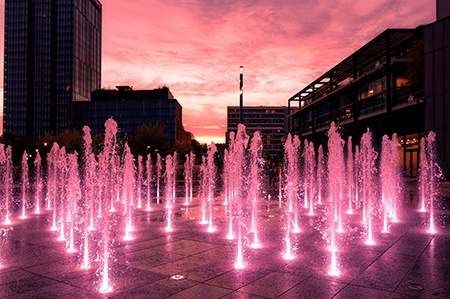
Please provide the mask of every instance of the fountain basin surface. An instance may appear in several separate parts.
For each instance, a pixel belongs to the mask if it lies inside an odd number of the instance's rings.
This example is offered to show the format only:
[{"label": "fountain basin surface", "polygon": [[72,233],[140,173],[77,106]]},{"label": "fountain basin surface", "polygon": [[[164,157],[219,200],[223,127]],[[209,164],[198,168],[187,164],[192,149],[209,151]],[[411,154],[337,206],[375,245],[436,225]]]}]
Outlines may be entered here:
[{"label": "fountain basin surface", "polygon": [[[353,233],[348,233],[337,254],[339,263],[339,276],[329,276],[329,253],[326,242],[317,230],[315,221],[310,219],[302,224],[302,232],[293,236],[295,259],[283,260],[284,243],[279,232],[284,223],[283,215],[278,206],[278,199],[262,200],[258,218],[261,228],[260,239],[264,247],[257,249],[247,248],[244,253],[246,269],[234,269],[236,240],[226,240],[227,220],[223,198],[219,197],[214,203],[217,231],[211,235],[198,221],[201,217],[201,201],[195,198],[187,214],[184,205],[185,198],[177,198],[173,210],[175,215],[173,232],[165,232],[165,208],[163,204],[154,204],[151,213],[138,209],[133,213],[134,239],[130,241],[117,241],[114,246],[111,270],[112,292],[105,294],[98,293],[100,279],[95,267],[85,270],[80,269],[80,255],[67,253],[64,244],[56,240],[54,232],[50,231],[51,215],[49,211],[28,218],[14,225],[12,229],[4,227],[1,241],[0,298],[26,298],[32,296],[50,298],[138,298],[150,295],[154,298],[212,298],[250,296],[290,298],[307,297],[330,298],[350,298],[360,295],[379,298],[406,297],[445,297],[450,295],[450,284],[447,277],[450,266],[450,229],[441,226],[436,235],[426,234],[426,215],[419,212],[417,202],[404,205],[401,212],[402,221],[393,225],[391,232],[387,234],[376,232],[377,244],[371,247],[364,244],[365,238],[357,232],[357,225],[352,225]],[[169,279],[174,275],[184,275],[184,280]],[[447,211],[439,211],[442,217],[448,218]]]}]

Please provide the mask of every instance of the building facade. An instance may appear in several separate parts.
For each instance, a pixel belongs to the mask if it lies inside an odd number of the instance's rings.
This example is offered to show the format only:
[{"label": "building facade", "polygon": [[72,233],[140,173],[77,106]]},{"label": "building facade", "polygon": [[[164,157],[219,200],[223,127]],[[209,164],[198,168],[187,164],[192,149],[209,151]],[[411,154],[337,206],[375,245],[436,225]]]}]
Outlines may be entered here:
[{"label": "building facade", "polygon": [[[288,123],[287,124],[288,107],[284,106],[244,106],[242,111],[243,119],[243,123],[246,127],[247,132],[251,137],[255,131],[259,131],[260,132],[263,144],[263,157],[268,160],[277,161],[280,159],[283,148],[282,140],[287,133]],[[239,116],[240,106],[227,106],[227,125],[226,140],[228,143],[230,132],[236,132],[239,122]]]},{"label": "building facade", "polygon": [[417,176],[418,164],[419,141],[424,133],[424,105],[425,101],[423,85],[423,61],[423,27],[412,29],[387,29],[368,43],[290,98],[289,103],[298,101],[299,111],[290,114],[290,132],[320,143],[324,143],[331,121],[341,127],[344,138],[350,135],[358,140],[369,127],[376,142],[381,144],[381,139],[384,134],[391,135],[396,133],[402,146],[401,159],[406,172],[410,176]]},{"label": "building facade", "polygon": [[297,102],[299,110],[289,115],[290,132],[312,140],[325,141],[327,131],[332,121],[341,127],[343,135],[352,135],[358,139],[369,127],[378,145],[383,134],[391,135],[396,132],[401,146],[401,160],[406,176],[417,176],[419,163],[420,139],[431,130],[437,134],[437,146],[446,179],[450,176],[450,122],[447,116],[450,115],[450,53],[450,5],[448,1],[437,0],[437,21],[430,24],[412,29],[388,29],[372,40],[324,74],[302,89],[288,100],[288,107],[293,102]]},{"label": "building facade", "polygon": [[191,138],[191,134],[185,131],[182,122],[182,107],[167,87],[151,90],[134,90],[129,86],[118,86],[116,90],[98,90],[92,92],[91,101],[84,101],[72,102],[70,108],[70,113],[69,124],[71,128],[81,129],[85,125],[89,126],[92,131],[96,133],[104,132],[104,124],[107,119],[111,117],[117,122],[120,129],[128,133],[136,133],[140,125],[147,124],[153,124],[160,125],[170,141],[185,144],[190,144]]},{"label": "building facade", "polygon": [[424,50],[425,80],[424,84],[425,94],[425,132],[434,131],[436,134],[437,148],[447,181],[450,179],[450,1],[441,0],[437,2],[437,21],[430,24],[425,27],[424,36]]},{"label": "building facade", "polygon": [[101,40],[102,6],[98,0],[5,0],[5,42],[4,75],[4,134],[26,135],[32,138],[42,135],[46,132],[57,134],[67,128],[68,110],[71,101],[89,101],[91,91],[99,89],[101,82]]}]

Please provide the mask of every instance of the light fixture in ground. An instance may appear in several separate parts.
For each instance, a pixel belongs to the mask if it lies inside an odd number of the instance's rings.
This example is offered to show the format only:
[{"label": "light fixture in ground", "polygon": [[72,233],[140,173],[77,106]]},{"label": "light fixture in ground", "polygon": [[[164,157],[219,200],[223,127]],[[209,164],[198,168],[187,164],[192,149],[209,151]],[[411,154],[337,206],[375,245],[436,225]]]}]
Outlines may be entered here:
[{"label": "light fixture in ground", "polygon": [[180,274],[174,274],[176,275],[171,275],[169,278],[169,279],[174,280],[182,280],[186,278],[184,275]]}]

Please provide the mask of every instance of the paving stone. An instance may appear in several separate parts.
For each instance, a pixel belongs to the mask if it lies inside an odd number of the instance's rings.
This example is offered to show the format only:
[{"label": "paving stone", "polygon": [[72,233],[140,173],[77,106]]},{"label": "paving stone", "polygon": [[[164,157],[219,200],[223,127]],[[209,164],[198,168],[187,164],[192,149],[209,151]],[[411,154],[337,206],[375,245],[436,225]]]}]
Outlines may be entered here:
[{"label": "paving stone", "polygon": [[[11,299],[18,299],[22,298],[25,299],[32,298],[53,299],[51,298],[57,299],[66,297],[78,298],[74,294],[81,291],[79,288],[71,286],[67,284],[63,283],[56,283],[58,284],[53,284],[40,287],[36,287],[24,292],[16,293],[10,296]],[[95,296],[90,297],[95,299]]]},{"label": "paving stone", "polygon": [[370,288],[372,288],[389,291],[394,291],[412,267],[415,261],[413,257],[405,255],[386,253],[381,256],[377,259],[365,270],[356,278],[350,284]]},{"label": "paving stone", "polygon": [[246,293],[240,292],[233,292],[231,293],[226,295],[220,298],[223,299],[267,299],[270,297],[258,296],[260,295]]},{"label": "paving stone", "polygon": [[210,280],[206,281],[206,284],[209,284],[231,289],[236,290],[265,276],[271,272],[266,270],[261,270],[255,267],[255,268],[248,267],[244,269],[235,269],[218,276]]},{"label": "paving stone", "polygon": [[0,298],[6,298],[10,296],[17,296],[23,293],[28,292],[42,288],[48,286],[53,285],[57,287],[58,282],[55,280],[40,276],[34,275],[33,276],[24,278],[17,280],[11,281],[0,286]]},{"label": "paving stone", "polygon": [[277,298],[283,299],[287,299],[292,298],[292,299],[303,298],[331,298],[346,286],[346,284],[337,281],[327,280],[310,277],[306,278],[298,284],[284,293]]},{"label": "paving stone", "polygon": [[334,295],[333,299],[337,299],[360,298],[366,298],[387,299],[402,299],[406,296],[399,294],[395,293],[377,289],[363,287],[351,285],[349,285],[346,287],[335,296]]},{"label": "paving stone", "polygon": [[215,286],[203,284],[199,284],[168,297],[169,298],[178,299],[176,298],[184,299],[188,299],[209,298],[220,298],[232,292],[232,290],[222,288]]},{"label": "paving stone", "polygon": [[301,276],[288,273],[273,272],[237,290],[246,293],[254,294],[267,297],[272,298],[276,297],[287,291],[307,278]]},{"label": "paving stone", "polygon": [[434,298],[432,297],[441,298],[438,296],[446,297],[450,297],[450,281],[447,276],[440,276],[425,274],[409,273],[405,278],[400,285],[396,290],[397,294],[398,293],[404,294],[411,297],[424,298],[429,297]]},{"label": "paving stone", "polygon": [[[86,270],[80,269],[82,256],[80,252],[70,254],[66,252],[66,243],[56,241],[57,233],[49,230],[51,223],[51,212],[36,216],[32,215],[24,221],[16,221],[11,228],[3,228],[0,238],[0,298],[209,298],[409,298],[448,298],[450,293],[448,278],[450,274],[450,228],[440,226],[437,234],[431,235],[426,232],[426,214],[417,212],[416,207],[405,206],[399,223],[391,224],[389,233],[381,234],[382,223],[380,218],[375,218],[374,235],[376,246],[364,245],[366,230],[360,223],[361,214],[345,215],[345,232],[337,235],[337,265],[340,276],[329,276],[331,254],[326,234],[322,229],[326,223],[324,215],[319,211],[313,216],[307,216],[302,209],[300,214],[301,232],[292,236],[294,260],[284,260],[282,256],[285,249],[285,220],[276,200],[262,204],[258,219],[262,248],[254,249],[248,247],[254,236],[244,228],[244,260],[247,268],[238,270],[234,268],[237,252],[237,240],[226,240],[228,220],[224,217],[224,209],[219,199],[215,207],[216,233],[206,233],[206,226],[199,224],[201,206],[199,201],[189,208],[184,207],[180,198],[174,222],[175,232],[165,233],[165,206],[154,204],[154,211],[148,213],[142,210],[136,210],[134,216],[134,239],[130,241],[121,241],[121,230],[114,235],[114,248],[111,252],[109,274],[113,291],[105,295],[99,292],[101,279],[101,254],[94,242],[90,242],[91,268]],[[168,279],[173,274],[182,274],[186,278],[178,281]],[[98,230],[91,234],[97,242],[102,236]]]},{"label": "paving stone", "polygon": [[178,280],[172,280],[167,278],[151,284],[149,284],[139,288],[135,288],[126,292],[115,294],[114,298],[120,299],[131,298],[165,298],[174,295],[195,285],[199,283],[188,279]]},{"label": "paving stone", "polygon": [[429,244],[433,237],[429,235],[411,234],[406,234],[391,247],[386,251],[389,253],[395,253],[409,255],[415,257],[419,257]]}]

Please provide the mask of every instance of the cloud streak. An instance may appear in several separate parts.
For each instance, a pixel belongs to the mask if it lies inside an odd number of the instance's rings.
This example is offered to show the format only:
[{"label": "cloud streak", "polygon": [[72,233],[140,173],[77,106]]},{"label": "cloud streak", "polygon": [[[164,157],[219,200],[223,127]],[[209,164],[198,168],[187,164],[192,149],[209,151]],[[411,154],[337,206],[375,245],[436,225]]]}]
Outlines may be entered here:
[{"label": "cloud streak", "polygon": [[[136,89],[150,89],[167,85],[183,107],[183,124],[198,138],[212,138],[216,141],[223,142],[226,122],[226,106],[239,104],[239,66],[244,65],[244,105],[287,105],[287,99],[293,94],[387,28],[412,28],[435,20],[435,0],[378,0],[364,1],[342,0],[309,0],[305,1],[291,0],[168,0],[164,1],[146,0],[103,0],[103,36],[102,87],[111,88],[117,85],[132,85]],[[2,6],[5,0],[0,0]]]},{"label": "cloud streak", "polygon": [[244,105],[286,105],[290,96],[387,28],[413,27],[434,21],[435,1],[378,0],[368,1],[334,0],[302,1],[291,0],[235,1],[187,0],[181,1],[127,1],[109,0],[103,2],[104,12],[104,63],[103,82],[110,85],[129,84],[137,88],[152,88],[162,85],[167,85],[183,107],[183,121],[188,129],[196,136],[217,136],[214,141],[223,141],[226,121],[226,105],[238,105],[238,66],[244,65]]}]

